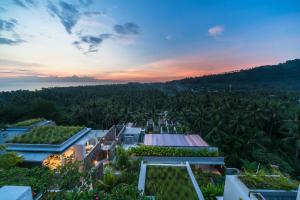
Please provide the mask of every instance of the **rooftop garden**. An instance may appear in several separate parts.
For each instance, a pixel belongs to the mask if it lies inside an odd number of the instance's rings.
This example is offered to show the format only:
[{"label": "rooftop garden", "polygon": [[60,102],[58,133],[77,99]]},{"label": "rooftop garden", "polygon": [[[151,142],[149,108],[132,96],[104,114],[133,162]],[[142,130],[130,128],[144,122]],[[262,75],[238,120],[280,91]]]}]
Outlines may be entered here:
[{"label": "rooftop garden", "polygon": [[145,189],[145,194],[148,196],[154,196],[158,199],[164,200],[183,199],[190,199],[188,200],[198,199],[197,194],[191,181],[186,168],[184,167],[173,167],[151,166],[147,166],[146,182]]},{"label": "rooftop garden", "polygon": [[217,174],[209,173],[210,172],[205,172],[201,169],[193,169],[193,173],[196,179],[199,186],[200,187],[205,199],[208,200],[215,200],[216,198],[216,196],[223,196],[225,180],[225,177],[221,175]]},{"label": "rooftop garden", "polygon": [[36,127],[29,132],[20,136],[15,137],[10,141],[7,142],[9,143],[14,143],[35,144],[60,144],[62,143],[80,131],[83,127],[73,126],[56,126],[52,125],[48,126]]},{"label": "rooftop garden", "polygon": [[33,118],[35,119],[31,119],[23,121],[18,122],[9,126],[10,127],[24,127],[31,126],[44,120],[46,119],[42,118]]},{"label": "rooftop garden", "polygon": [[209,151],[206,149],[188,149],[182,148],[166,147],[150,146],[146,146],[142,145],[142,146],[132,148],[129,150],[131,155],[140,156],[161,156],[180,157],[215,157],[219,156],[219,155],[218,151]]},{"label": "rooftop garden", "polygon": [[260,172],[257,174],[246,173],[238,178],[250,189],[264,189],[283,190],[292,190],[297,189],[300,183],[294,180],[289,179],[289,178],[284,176],[281,174],[271,175],[267,175],[263,172]]}]

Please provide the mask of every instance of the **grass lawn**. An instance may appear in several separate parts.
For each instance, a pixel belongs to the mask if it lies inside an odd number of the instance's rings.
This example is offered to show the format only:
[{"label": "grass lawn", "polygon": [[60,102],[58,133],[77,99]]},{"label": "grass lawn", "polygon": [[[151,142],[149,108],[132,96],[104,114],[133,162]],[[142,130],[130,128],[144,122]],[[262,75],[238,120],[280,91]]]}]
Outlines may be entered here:
[{"label": "grass lawn", "polygon": [[10,125],[10,127],[25,127],[33,125],[44,120],[43,118],[33,118],[35,119],[31,119],[23,121],[18,122],[14,124]]},{"label": "grass lawn", "polygon": [[160,166],[147,166],[145,193],[146,195],[153,196],[160,200],[172,200],[176,199],[181,200],[185,199],[194,200],[198,199],[197,194],[194,188],[187,171],[186,167]]},{"label": "grass lawn", "polygon": [[60,144],[62,143],[72,136],[79,132],[83,127],[73,126],[57,126],[52,125],[48,126],[44,126],[35,128],[30,131],[30,132],[20,136],[18,136],[14,138],[10,141],[7,142],[9,143],[16,143],[37,144]]}]

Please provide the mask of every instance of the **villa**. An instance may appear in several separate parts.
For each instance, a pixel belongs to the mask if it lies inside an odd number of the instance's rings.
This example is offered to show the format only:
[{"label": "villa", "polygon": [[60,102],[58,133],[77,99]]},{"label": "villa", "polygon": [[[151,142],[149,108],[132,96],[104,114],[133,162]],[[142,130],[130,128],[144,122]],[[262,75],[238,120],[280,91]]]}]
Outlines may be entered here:
[{"label": "villa", "polygon": [[226,200],[242,200],[240,199],[247,200],[300,200],[300,184],[287,178],[279,175],[267,175],[263,176],[257,175],[227,175],[225,181],[224,196],[219,199]]},{"label": "villa", "polygon": [[109,130],[92,130],[91,128],[71,126],[58,126],[51,124],[53,125],[38,126],[28,129],[20,134],[14,136],[16,137],[11,137],[5,141],[7,146],[6,151],[10,152],[14,152],[23,157],[24,160],[23,165],[28,167],[40,165],[47,166],[51,169],[55,169],[67,162],[74,160],[83,161],[94,165],[98,164],[99,161],[107,159],[108,160],[113,158],[114,147],[116,144],[118,132],[116,126],[111,127]]}]

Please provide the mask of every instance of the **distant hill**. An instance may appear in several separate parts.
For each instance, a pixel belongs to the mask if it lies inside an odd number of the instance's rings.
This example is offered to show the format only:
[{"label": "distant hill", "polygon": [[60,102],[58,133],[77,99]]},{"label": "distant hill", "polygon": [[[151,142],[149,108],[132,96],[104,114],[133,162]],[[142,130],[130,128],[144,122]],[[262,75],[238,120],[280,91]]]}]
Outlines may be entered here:
[{"label": "distant hill", "polygon": [[166,83],[169,85],[174,85],[178,87],[197,89],[206,88],[210,88],[223,89],[231,87],[232,89],[253,88],[263,88],[286,89],[300,89],[300,59],[294,59],[276,65],[270,65],[257,67],[249,69],[213,75],[209,75],[200,77],[187,78],[180,80],[175,80]]}]

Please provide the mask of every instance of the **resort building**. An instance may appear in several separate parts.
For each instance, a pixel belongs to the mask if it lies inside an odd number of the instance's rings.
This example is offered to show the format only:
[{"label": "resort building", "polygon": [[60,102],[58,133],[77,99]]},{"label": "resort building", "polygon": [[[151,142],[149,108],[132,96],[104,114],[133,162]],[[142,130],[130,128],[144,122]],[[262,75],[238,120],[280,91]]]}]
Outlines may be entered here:
[{"label": "resort building", "polygon": [[[225,181],[224,197],[221,199],[226,200],[242,200],[240,199],[247,200],[300,200],[300,186],[296,183],[292,183],[292,181],[287,179],[283,181],[282,176],[281,178],[277,175],[264,176],[259,183],[259,178],[251,179],[251,177],[239,175],[227,175]],[[283,182],[287,182],[286,186]],[[283,185],[281,189],[279,185]],[[256,176],[255,174],[251,176]]]},{"label": "resort building", "polygon": [[117,129],[114,125],[110,130],[93,130],[89,128],[81,127],[63,126],[59,126],[49,125],[51,126],[36,127],[26,132],[20,136],[18,136],[6,141],[7,151],[18,152],[16,153],[24,158],[24,166],[29,166],[42,165],[47,166],[52,169],[54,169],[62,165],[67,162],[74,160],[83,161],[88,164],[96,165],[99,161],[112,159],[113,155],[113,150],[117,140]]},{"label": "resort building", "polygon": [[135,144],[139,143],[144,140],[143,139],[145,132],[142,128],[137,127],[133,127],[133,125],[134,124],[130,123],[125,127],[125,129],[122,136],[122,142],[125,144]]},{"label": "resort building", "polygon": [[0,144],[2,144],[6,141],[10,140],[16,136],[20,136],[34,128],[48,125],[55,125],[55,122],[50,120],[46,120],[41,118],[37,119],[34,119],[23,121],[10,125],[6,128],[2,130],[0,130]]},{"label": "resort building", "polygon": [[[218,173],[225,174],[224,157],[218,155],[218,147],[212,147],[207,144],[207,142],[202,139],[200,135],[176,134],[145,134],[143,145],[144,144],[145,148],[150,147],[164,149],[172,149],[175,151],[189,152],[193,154],[186,153],[179,156],[175,154],[171,155],[149,156],[142,156],[145,162],[156,164],[180,164],[188,162],[193,168],[201,168],[206,171],[213,171],[214,173]],[[200,154],[194,153],[199,152]]]}]

